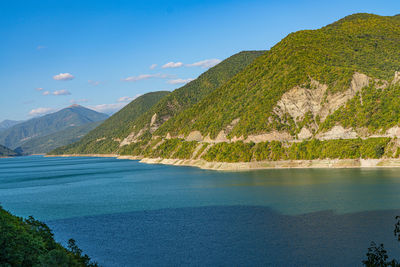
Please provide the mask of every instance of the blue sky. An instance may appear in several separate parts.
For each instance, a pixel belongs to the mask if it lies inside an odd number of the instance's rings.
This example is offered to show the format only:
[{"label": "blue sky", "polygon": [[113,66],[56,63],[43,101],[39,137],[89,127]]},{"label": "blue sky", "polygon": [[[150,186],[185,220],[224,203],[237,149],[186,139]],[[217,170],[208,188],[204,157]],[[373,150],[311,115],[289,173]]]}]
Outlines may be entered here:
[{"label": "blue sky", "polygon": [[383,15],[394,15],[400,13],[400,4],[398,0],[388,1],[259,1],[255,0],[239,1],[232,0],[178,1],[121,1],[117,0],[77,1],[12,1],[0,0],[0,121],[6,119],[23,120],[77,103],[106,112],[120,108],[135,96],[151,91],[166,90],[170,91],[180,87],[187,81],[196,77],[218,61],[242,50],[267,50],[291,32],[303,29],[316,29],[352,13],[365,12]]}]

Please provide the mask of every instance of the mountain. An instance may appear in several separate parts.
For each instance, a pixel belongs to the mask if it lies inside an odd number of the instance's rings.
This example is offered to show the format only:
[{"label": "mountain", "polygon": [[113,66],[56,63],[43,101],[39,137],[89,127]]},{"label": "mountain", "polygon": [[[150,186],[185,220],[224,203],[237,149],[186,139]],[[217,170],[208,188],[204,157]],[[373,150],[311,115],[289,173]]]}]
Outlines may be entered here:
[{"label": "mountain", "polygon": [[89,123],[104,120],[108,118],[107,115],[94,111],[78,105],[73,105],[54,113],[43,116],[38,118],[34,118],[16,125],[4,131],[0,132],[0,143],[11,148],[16,148],[20,146],[25,142],[33,138],[48,135],[68,128],[74,126],[80,126]]},{"label": "mountain", "polygon": [[72,126],[60,131],[54,133],[49,135],[39,137],[35,137],[23,143],[20,147],[15,149],[22,154],[26,155],[39,154],[45,154],[59,147],[71,144],[78,141],[88,133],[97,127],[105,121],[97,121],[95,122],[87,123],[83,125],[79,126]]},{"label": "mountain", "polygon": [[[266,51],[243,51],[232,56],[211,68],[194,80],[169,94],[165,94],[156,101],[151,101],[151,106],[146,104],[146,109],[141,108],[143,103],[141,98],[136,99],[129,105],[113,116],[100,127],[91,133],[79,142],[70,146],[59,149],[51,153],[79,154],[86,153],[115,153],[119,148],[120,143],[125,144],[130,143],[134,139],[149,137],[160,125],[183,110],[189,107],[203,98],[218,87],[226,82],[236,74],[242,70],[256,58],[262,55]],[[146,99],[153,95],[148,93]],[[129,124],[124,117],[128,118]]]},{"label": "mountain", "polygon": [[114,151],[120,154],[154,158],[187,159],[200,159],[211,162],[241,162],[316,159],[344,159],[397,158],[400,154],[400,144],[397,140],[400,136],[400,16],[381,16],[362,13],[351,15],[318,30],[304,30],[292,33],[230,77],[211,90],[207,90],[192,102],[182,108],[171,101],[162,106],[169,111],[166,116],[162,113],[164,109],[155,109],[162,101],[137,119],[131,133],[121,140],[119,149]]},{"label": "mountain", "polygon": [[5,120],[1,122],[0,123],[0,131],[2,131],[12,127],[13,126],[21,122],[21,121]]},{"label": "mountain", "polygon": [[[83,138],[80,141],[65,147],[61,147],[55,151],[62,151],[68,154],[91,153],[110,153],[117,149],[121,140],[120,138],[126,136],[132,131],[133,123],[139,116],[147,111],[161,99],[169,94],[171,92],[165,91],[148,93],[138,97],[118,112],[112,116],[97,128],[90,132]],[[59,154],[62,152],[52,152],[52,154],[56,153]]]},{"label": "mountain", "polygon": [[0,158],[2,157],[6,157],[19,156],[19,153],[16,152],[4,146],[0,145]]}]

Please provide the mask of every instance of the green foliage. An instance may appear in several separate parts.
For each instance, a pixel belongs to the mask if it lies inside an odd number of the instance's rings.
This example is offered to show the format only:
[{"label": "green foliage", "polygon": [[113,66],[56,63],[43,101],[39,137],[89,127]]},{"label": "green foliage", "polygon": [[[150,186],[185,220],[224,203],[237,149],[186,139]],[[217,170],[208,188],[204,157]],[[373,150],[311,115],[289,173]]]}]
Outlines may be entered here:
[{"label": "green foliage", "polygon": [[218,143],[211,147],[203,157],[207,161],[230,162],[247,162],[251,160],[252,156],[252,149],[255,144],[253,143],[245,143],[241,141],[231,143]]},{"label": "green foliage", "polygon": [[400,65],[400,24],[398,19],[368,14],[356,14],[317,30],[306,30],[290,34],[266,53],[258,58],[252,63],[222,86],[215,90],[195,105],[177,115],[166,124],[158,129],[157,134],[169,132],[173,135],[188,134],[194,130],[198,130],[205,136],[209,133],[213,139],[235,119],[240,118],[239,123],[234,127],[229,136],[245,136],[273,130],[277,126],[270,122],[269,118],[273,115],[273,108],[284,93],[296,86],[307,84],[311,78],[328,85],[329,92],[333,93],[347,89],[350,85],[351,78],[355,72],[363,73],[373,78],[390,80]]},{"label": "green foliage", "polygon": [[[378,247],[375,242],[371,242],[371,244],[366,255],[367,259],[362,261],[363,265],[367,267],[400,267],[400,263],[396,260],[394,259],[390,261],[388,261],[389,256],[388,255],[386,250],[385,249],[383,244],[380,244]],[[395,227],[394,234],[397,240],[400,241],[400,216],[396,216],[397,223],[396,221]]]},{"label": "green foliage", "polygon": [[[123,139],[133,131],[139,132],[142,129],[148,129],[149,124],[154,114],[157,114],[154,125],[160,125],[166,120],[172,117],[196,103],[217,88],[229,80],[236,74],[242,70],[256,58],[264,53],[264,51],[245,51],[234,55],[211,68],[201,75],[195,80],[176,90],[171,93],[163,92],[150,93],[136,99],[122,110],[111,117],[103,124],[91,132],[80,141],[69,146],[63,147],[51,152],[50,154],[87,154],[95,152],[98,153],[111,153],[108,151],[117,151],[119,147],[110,142],[110,147],[96,148],[97,144],[96,140],[105,137],[110,140],[117,138]],[[143,144],[143,141],[132,145],[122,147],[118,152],[122,155],[134,155],[143,154],[148,146]],[[145,135],[141,136],[141,140],[146,140],[150,134],[148,130]],[[168,125],[163,129],[168,131]]]},{"label": "green foliage", "polygon": [[[139,97],[134,100],[95,129],[91,131],[78,142],[53,150],[49,154],[59,155],[60,154],[97,154],[99,153],[104,154],[115,153],[118,149],[119,145],[118,141],[113,140],[123,139],[133,130],[134,122],[137,118],[149,109],[156,103],[170,92],[162,91],[145,94]],[[99,142],[102,138],[104,141]]]},{"label": "green foliage", "polygon": [[[58,243],[54,241],[52,232],[46,224],[38,221],[31,217],[25,220],[21,218],[12,215],[0,207],[0,266],[57,266],[80,267],[89,266],[94,267],[98,265],[90,260],[90,258],[85,254],[75,245],[74,249],[67,250]],[[81,253],[76,253],[78,251]]]},{"label": "green foliage", "polygon": [[370,138],[368,139],[341,139],[321,141],[316,139],[295,143],[285,144],[278,141],[262,142],[257,144],[251,143],[236,142],[232,143],[219,143],[210,148],[203,157],[206,161],[233,162],[238,162],[261,161],[266,160],[270,161],[285,160],[303,160],[326,159],[355,159],[359,158],[368,159],[377,159],[382,157],[391,139],[389,138]]},{"label": "green foliage", "polygon": [[376,89],[376,84],[371,84],[370,86],[366,87],[352,99],[348,101],[346,105],[340,108],[328,117],[320,126],[320,130],[328,130],[337,124],[341,124],[345,128],[349,127],[358,128],[367,128],[369,132],[374,133],[380,130],[384,131],[396,125],[400,124],[400,88],[399,84],[391,85],[385,89]]}]

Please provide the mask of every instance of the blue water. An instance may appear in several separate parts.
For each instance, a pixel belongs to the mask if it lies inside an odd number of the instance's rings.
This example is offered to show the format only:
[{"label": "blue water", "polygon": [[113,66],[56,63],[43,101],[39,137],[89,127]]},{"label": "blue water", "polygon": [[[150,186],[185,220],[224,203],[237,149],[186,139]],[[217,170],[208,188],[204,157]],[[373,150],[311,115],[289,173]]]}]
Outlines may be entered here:
[{"label": "blue water", "polygon": [[31,215],[48,223],[54,231],[56,239],[64,244],[70,237],[76,239],[80,247],[103,266],[175,266],[179,265],[260,266],[356,266],[360,264],[371,241],[384,242],[391,256],[400,256],[400,244],[396,243],[393,234],[394,215],[400,214],[400,169],[321,169],[271,170],[244,172],[220,172],[201,170],[196,168],[141,164],[136,161],[120,160],[109,158],[47,158],[34,156],[0,160],[0,201],[2,206],[14,214],[25,217]]}]

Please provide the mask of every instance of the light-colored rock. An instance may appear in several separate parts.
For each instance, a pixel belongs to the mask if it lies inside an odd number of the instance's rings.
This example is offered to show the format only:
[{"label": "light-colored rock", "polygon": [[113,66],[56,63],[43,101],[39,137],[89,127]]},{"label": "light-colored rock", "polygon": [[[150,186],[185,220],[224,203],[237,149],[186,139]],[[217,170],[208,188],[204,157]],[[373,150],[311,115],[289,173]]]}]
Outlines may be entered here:
[{"label": "light-colored rock", "polygon": [[252,142],[257,143],[269,141],[288,141],[293,139],[291,135],[289,133],[285,132],[282,132],[274,131],[272,132],[263,134],[253,135],[249,135],[244,142],[249,143],[247,142]]},{"label": "light-colored rock", "polygon": [[300,132],[299,131],[298,138],[299,140],[303,140],[311,138],[313,135],[311,131],[306,127],[303,127]]},{"label": "light-colored rock", "polygon": [[284,114],[288,114],[297,122],[302,120],[307,112],[311,112],[315,118],[319,114],[322,123],[326,118],[327,116],[345,104],[349,100],[355,96],[363,87],[368,86],[370,79],[368,76],[356,72],[352,78],[350,86],[346,91],[333,94],[327,94],[328,86],[311,79],[311,89],[301,87],[297,86],[285,93],[279,101],[274,109],[274,111],[281,119]]},{"label": "light-colored rock", "polygon": [[221,142],[229,142],[228,138],[227,137],[225,132],[224,131],[220,131],[216,138],[214,142],[218,143]]},{"label": "light-colored rock", "polygon": [[386,131],[386,136],[389,137],[400,137],[400,128],[399,126],[395,126],[391,128]]},{"label": "light-colored rock", "polygon": [[344,129],[340,124],[339,126],[334,126],[333,128],[326,132],[317,134],[316,138],[320,140],[324,140],[341,139],[353,139],[358,138],[358,134],[351,128]]},{"label": "light-colored rock", "polygon": [[392,84],[395,84],[400,82],[400,72],[398,71],[396,71],[394,77],[393,82],[392,80]]},{"label": "light-colored rock", "polygon": [[284,114],[288,114],[296,120],[294,121],[302,120],[307,112],[311,112],[314,116],[318,114],[322,107],[321,103],[326,92],[328,87],[327,85],[321,84],[319,82],[312,80],[311,85],[314,88],[310,89],[304,88],[297,86],[285,93],[277,103],[277,105],[273,111],[282,118]]},{"label": "light-colored rock", "polygon": [[195,141],[199,142],[203,141],[203,137],[200,131],[193,131],[184,139],[187,141]]},{"label": "light-colored rock", "polygon": [[150,126],[150,127],[153,126],[156,121],[157,117],[157,115],[155,112],[151,119]]},{"label": "light-colored rock", "polygon": [[133,143],[137,142],[139,137],[144,134],[146,130],[145,129],[141,129],[138,133],[134,132],[130,133],[127,137],[123,139],[119,146],[121,147]]}]

